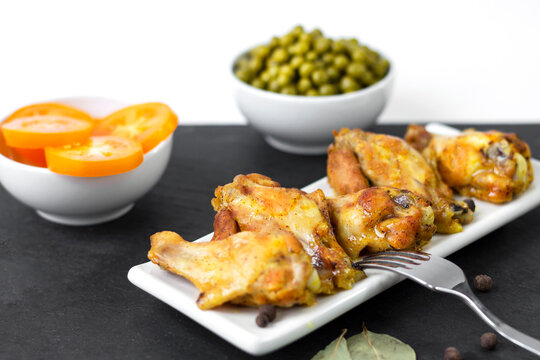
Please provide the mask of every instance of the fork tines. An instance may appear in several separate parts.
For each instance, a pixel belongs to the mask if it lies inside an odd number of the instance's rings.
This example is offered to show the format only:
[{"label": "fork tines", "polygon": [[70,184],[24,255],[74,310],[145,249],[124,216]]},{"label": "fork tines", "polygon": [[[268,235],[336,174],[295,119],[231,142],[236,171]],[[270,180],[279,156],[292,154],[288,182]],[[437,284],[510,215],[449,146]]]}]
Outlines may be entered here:
[{"label": "fork tines", "polygon": [[363,257],[362,259],[357,261],[352,264],[354,268],[358,269],[369,268],[399,268],[412,269],[408,265],[420,265],[422,261],[427,261],[431,258],[429,254],[417,251],[385,251]]}]

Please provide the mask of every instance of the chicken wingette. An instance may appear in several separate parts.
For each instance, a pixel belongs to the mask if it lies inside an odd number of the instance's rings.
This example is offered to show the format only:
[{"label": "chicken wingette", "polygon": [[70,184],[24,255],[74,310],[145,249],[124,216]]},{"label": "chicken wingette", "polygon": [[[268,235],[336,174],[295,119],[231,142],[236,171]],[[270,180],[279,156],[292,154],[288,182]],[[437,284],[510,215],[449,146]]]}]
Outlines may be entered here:
[{"label": "chicken wingette", "polygon": [[525,191],[533,180],[533,171],[530,160],[531,156],[529,146],[514,134],[500,132],[495,130],[484,132],[477,131],[470,129],[457,136],[451,137],[430,134],[423,126],[410,125],[404,139],[421,152],[428,161],[435,164],[444,182],[464,196],[470,196],[495,203],[501,203],[509,201],[515,196]]},{"label": "chicken wingette", "polygon": [[217,188],[211,204],[218,213],[214,225],[219,225],[215,229],[214,240],[218,240],[234,231],[237,225],[239,231],[251,231],[267,233],[278,231],[287,231],[298,239],[312,260],[312,266],[317,270],[321,283],[321,292],[327,294],[335,293],[339,289],[348,289],[364,274],[352,268],[350,259],[337,241],[329,218],[327,202],[325,197],[321,190],[309,194],[298,189],[281,187],[278,183],[265,176],[259,174],[237,175],[231,183]]},{"label": "chicken wingette", "polygon": [[428,200],[433,208],[437,231],[441,233],[454,233],[462,231],[462,225],[472,222],[474,207],[472,202],[455,201],[451,190],[441,179],[436,169],[418,152],[411,146],[401,139],[392,136],[367,132],[357,129],[352,130],[343,129],[335,134],[335,142],[328,149],[328,180],[335,192],[339,195],[356,192],[367,186],[389,186],[409,191]]},{"label": "chicken wingette", "polygon": [[203,310],[210,309],[228,302],[241,305],[256,306],[267,304],[288,307],[298,304],[312,305],[315,301],[315,294],[319,292],[320,282],[311,264],[311,260],[295,237],[285,232],[277,232],[270,234],[249,232],[248,231],[237,233],[219,241],[193,243],[186,241],[179,235],[173,232],[165,231],[151,235],[151,248],[147,256],[152,262],[167,270],[184,277],[194,284],[201,291],[196,304]]}]

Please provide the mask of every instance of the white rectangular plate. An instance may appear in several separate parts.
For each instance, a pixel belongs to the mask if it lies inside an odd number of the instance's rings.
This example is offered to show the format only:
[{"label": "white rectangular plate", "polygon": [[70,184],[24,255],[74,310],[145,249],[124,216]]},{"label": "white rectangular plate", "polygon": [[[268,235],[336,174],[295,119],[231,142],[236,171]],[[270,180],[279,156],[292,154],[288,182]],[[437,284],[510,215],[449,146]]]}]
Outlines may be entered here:
[{"label": "white rectangular plate", "polygon": [[[226,305],[213,310],[202,311],[197,307],[195,302],[199,294],[198,290],[186,279],[163,270],[151,262],[147,262],[129,269],[128,279],[135,285],[168,304],[239,348],[253,355],[262,355],[284,346],[309,333],[402,280],[400,276],[391,273],[371,270],[366,271],[368,277],[355,284],[351,290],[342,291],[334,295],[318,297],[317,304],[310,307],[297,307],[279,310],[276,320],[265,328],[258,327],[255,322],[257,309],[247,308]],[[503,205],[496,205],[477,200],[474,222],[465,226],[463,232],[450,235],[435,235],[424,251],[445,257],[482,237],[536,207],[540,202],[540,161],[532,159],[532,163],[536,177],[528,190],[511,202]],[[310,192],[320,188],[328,195],[333,194],[325,177],[307,186],[302,190]],[[428,128],[433,132],[451,134],[457,130],[439,125]],[[210,241],[212,234],[209,234],[196,241]]]}]

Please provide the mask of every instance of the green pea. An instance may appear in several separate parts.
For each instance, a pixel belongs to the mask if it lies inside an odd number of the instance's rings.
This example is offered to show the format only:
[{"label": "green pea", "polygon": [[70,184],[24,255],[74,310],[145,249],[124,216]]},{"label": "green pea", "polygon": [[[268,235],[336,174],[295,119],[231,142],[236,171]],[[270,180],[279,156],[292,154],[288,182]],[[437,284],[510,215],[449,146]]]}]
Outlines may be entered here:
[{"label": "green pea", "polygon": [[277,37],[273,37],[270,42],[269,45],[270,48],[273,49],[279,46],[279,38]]},{"label": "green pea", "polygon": [[380,59],[377,63],[373,68],[374,71],[378,78],[380,78],[384,77],[387,73],[390,66],[390,64],[388,60],[386,59]]},{"label": "green pea", "polygon": [[349,63],[349,59],[344,55],[342,54],[338,54],[340,55],[335,56],[333,63],[335,67],[339,70],[345,69]]},{"label": "green pea", "polygon": [[275,79],[278,75],[280,70],[280,67],[276,65],[275,65],[267,68],[268,73],[271,79]]},{"label": "green pea", "polygon": [[313,83],[319,86],[328,83],[329,78],[328,77],[327,73],[323,70],[316,70],[312,73],[311,78],[313,82]]},{"label": "green pea", "polygon": [[367,48],[366,57],[366,63],[371,66],[373,66],[378,62],[379,58],[378,54],[368,49]]},{"label": "green pea", "polygon": [[310,80],[307,78],[301,78],[298,82],[297,86],[299,91],[299,92],[305,94],[308,90],[312,88],[312,84]]},{"label": "green pea", "polygon": [[369,72],[365,72],[362,77],[361,79],[362,83],[366,86],[369,86],[375,83],[376,81],[375,76],[374,78],[373,73]]},{"label": "green pea", "polygon": [[289,51],[293,54],[300,55],[302,55],[308,51],[309,51],[310,45],[309,43],[305,42],[297,42],[289,47]]},{"label": "green pea", "polygon": [[309,33],[302,33],[299,37],[299,41],[301,42],[305,42],[309,44],[311,44],[313,40],[313,35]]},{"label": "green pea", "polygon": [[338,53],[345,52],[346,50],[346,48],[345,41],[342,39],[335,41],[332,44],[332,48],[333,52]]},{"label": "green pea", "polygon": [[277,48],[272,54],[272,60],[273,60],[279,63],[283,63],[283,62],[287,61],[287,60],[289,56],[287,50],[283,48]]},{"label": "green pea", "polygon": [[315,61],[317,58],[318,57],[316,52],[314,51],[308,51],[305,56],[306,60],[311,61]]},{"label": "green pea", "polygon": [[279,92],[281,89],[281,87],[277,81],[278,80],[271,80],[268,84],[268,90],[274,92]]},{"label": "green pea", "polygon": [[320,37],[321,38],[317,38],[314,42],[314,49],[317,53],[321,54],[324,53],[328,51],[332,45],[332,41],[331,40],[326,38]]},{"label": "green pea", "polygon": [[256,58],[252,58],[249,62],[249,66],[250,70],[254,73],[256,73],[261,69],[263,64],[262,63],[261,59],[254,57]]},{"label": "green pea", "polygon": [[356,48],[360,46],[360,44],[358,40],[354,38],[350,38],[348,41],[348,44],[350,48]]},{"label": "green pea", "polygon": [[269,68],[267,67],[279,66],[279,62],[272,59],[273,58],[268,58],[265,63],[266,67]]},{"label": "green pea", "polygon": [[326,64],[332,64],[334,60],[334,54],[332,53],[326,53],[322,55],[322,61]]},{"label": "green pea", "polygon": [[282,95],[283,94],[292,95],[297,95],[297,91],[294,85],[289,85],[285,87],[281,90]]},{"label": "green pea", "polygon": [[299,73],[301,77],[309,77],[314,70],[315,68],[314,64],[309,62],[306,62],[302,64],[299,69]]},{"label": "green pea", "polygon": [[367,70],[366,66],[362,63],[353,62],[347,66],[346,73],[350,76],[355,78],[361,80],[363,75]]},{"label": "green pea", "polygon": [[290,32],[290,34],[296,37],[300,36],[304,31],[303,27],[300,25],[296,25]]},{"label": "green pea", "polygon": [[252,79],[251,85],[258,88],[263,89],[265,88],[265,83],[261,78],[257,78],[253,80]]},{"label": "green pea", "polygon": [[260,79],[265,83],[268,83],[270,81],[271,77],[268,70],[263,70],[260,75]]},{"label": "green pea", "polygon": [[279,37],[279,44],[283,47],[287,47],[292,44],[295,40],[295,38],[291,33],[283,35],[280,39]]},{"label": "green pea", "polygon": [[277,78],[277,81],[281,88],[291,83],[291,77],[284,74],[279,74]]},{"label": "green pea", "polygon": [[294,76],[294,70],[290,65],[284,64],[286,65],[282,65],[279,69],[279,73],[291,78]]},{"label": "green pea", "polygon": [[323,36],[323,34],[321,30],[319,29],[315,29],[309,34],[311,34],[313,38],[318,38]]},{"label": "green pea", "polygon": [[357,81],[353,78],[349,76],[345,76],[341,78],[340,83],[339,85],[342,92],[346,93],[355,91],[360,89],[360,86]]},{"label": "green pea", "polygon": [[318,96],[319,94],[317,90],[313,89],[310,89],[306,91],[306,96]]},{"label": "green pea", "polygon": [[268,56],[270,52],[270,48],[269,46],[261,45],[256,47],[250,51],[250,55],[253,57],[255,57],[263,59],[267,56]]},{"label": "green pea", "polygon": [[239,58],[236,63],[236,67],[239,68],[245,69],[249,69],[249,59],[245,57],[241,57],[243,58]]},{"label": "green pea", "polygon": [[240,80],[248,83],[252,80],[253,76],[253,75],[249,70],[241,69],[237,69],[235,72],[236,77],[240,79]]},{"label": "green pea", "polygon": [[354,62],[366,62],[367,58],[367,56],[365,50],[362,48],[357,48],[352,51],[351,56]]},{"label": "green pea", "polygon": [[290,60],[290,63],[289,63],[292,68],[295,69],[299,68],[304,62],[303,56],[297,55]]},{"label": "green pea", "polygon": [[325,84],[319,87],[319,94],[323,96],[334,95],[338,93],[338,90],[336,86],[332,84]]},{"label": "green pea", "polygon": [[328,76],[330,80],[331,81],[335,81],[339,79],[340,75],[341,72],[334,66],[329,66],[326,70]]}]

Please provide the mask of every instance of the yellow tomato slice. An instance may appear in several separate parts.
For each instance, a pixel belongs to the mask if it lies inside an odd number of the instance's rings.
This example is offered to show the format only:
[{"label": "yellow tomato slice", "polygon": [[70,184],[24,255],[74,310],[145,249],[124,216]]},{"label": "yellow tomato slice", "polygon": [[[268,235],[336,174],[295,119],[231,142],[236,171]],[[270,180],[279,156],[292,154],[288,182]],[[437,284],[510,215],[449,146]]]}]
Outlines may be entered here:
[{"label": "yellow tomato slice", "polygon": [[128,107],[120,110],[106,117],[102,121],[97,121],[92,135],[111,135],[129,138],[140,142],[145,153],[149,151],[175,131],[178,121],[176,114],[166,105],[161,103],[146,103]]},{"label": "yellow tomato slice", "polygon": [[67,116],[68,117],[84,120],[91,122],[93,121],[92,117],[88,114],[78,109],[68,106],[60,104],[54,103],[38,103],[40,104],[35,104],[24,107],[16,111],[6,118],[3,123],[5,123],[17,118],[38,116],[47,115]]},{"label": "yellow tomato slice", "polygon": [[69,145],[53,148],[48,146],[45,150],[46,159],[48,167],[53,172],[66,175],[85,177],[93,177],[113,175],[127,172],[136,168],[143,162],[143,153],[141,144],[133,140],[125,138],[113,136],[92,136],[87,142],[81,145]]},{"label": "yellow tomato slice", "polygon": [[15,118],[6,123],[2,123],[2,131],[8,146],[13,147],[27,149],[40,149],[40,148],[60,146],[68,144],[84,142],[88,139],[91,134],[92,128],[92,123],[84,120],[64,116],[52,115],[39,115],[29,117]]},{"label": "yellow tomato slice", "polygon": [[[78,109],[66,105],[55,103],[40,103],[27,106],[19,109],[6,118],[2,123],[6,123],[18,118],[38,116],[51,115],[65,116],[88,121],[93,122],[92,116]],[[0,147],[0,152],[13,160],[29,165],[42,167],[46,167],[45,156],[44,149],[33,149],[8,147],[3,136],[0,134],[3,147]]]}]

